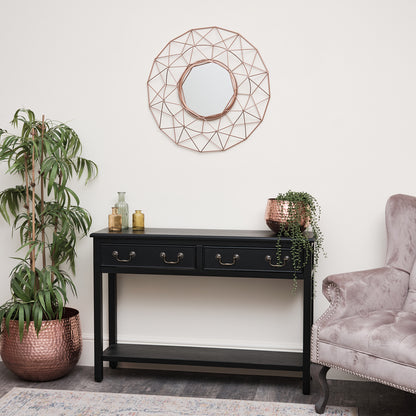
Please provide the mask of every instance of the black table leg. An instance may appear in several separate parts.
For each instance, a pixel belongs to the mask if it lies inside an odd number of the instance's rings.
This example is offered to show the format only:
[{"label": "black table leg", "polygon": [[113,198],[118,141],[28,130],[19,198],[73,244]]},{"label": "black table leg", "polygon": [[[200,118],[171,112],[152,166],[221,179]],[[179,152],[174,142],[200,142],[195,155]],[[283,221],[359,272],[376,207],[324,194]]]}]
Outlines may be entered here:
[{"label": "black table leg", "polygon": [[[109,344],[113,345],[117,343],[117,274],[113,273],[108,273],[108,294],[109,316]],[[117,368],[118,362],[116,361],[110,361],[109,366],[114,369]]]},{"label": "black table leg", "polygon": [[309,264],[309,271],[306,271],[305,276],[304,283],[303,304],[304,302],[303,311],[303,380],[303,394],[308,395],[310,394],[310,387],[311,381],[310,366],[311,364],[310,359],[311,337],[311,329],[313,321],[313,279],[311,276],[311,264]]},{"label": "black table leg", "polygon": [[102,296],[102,274],[98,271],[96,266],[94,266],[94,334],[94,359],[95,381],[100,382],[103,378],[103,362],[102,358],[103,348],[103,319]]}]

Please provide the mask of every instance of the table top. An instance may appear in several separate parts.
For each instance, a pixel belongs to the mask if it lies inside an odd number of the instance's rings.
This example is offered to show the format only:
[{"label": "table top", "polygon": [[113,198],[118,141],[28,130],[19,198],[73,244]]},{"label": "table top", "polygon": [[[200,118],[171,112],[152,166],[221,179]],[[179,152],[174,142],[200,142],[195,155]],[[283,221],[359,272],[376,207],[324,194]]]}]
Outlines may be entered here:
[{"label": "table top", "polygon": [[[135,231],[131,228],[129,228],[120,232],[109,232],[108,228],[105,228],[89,235],[93,238],[131,238],[138,239],[150,237],[160,238],[169,237],[204,239],[247,239],[276,240],[277,236],[272,230],[238,230],[216,229],[165,228],[146,228],[142,231]],[[309,241],[314,241],[311,233],[307,234]],[[290,240],[287,238],[281,237],[285,240]]]}]

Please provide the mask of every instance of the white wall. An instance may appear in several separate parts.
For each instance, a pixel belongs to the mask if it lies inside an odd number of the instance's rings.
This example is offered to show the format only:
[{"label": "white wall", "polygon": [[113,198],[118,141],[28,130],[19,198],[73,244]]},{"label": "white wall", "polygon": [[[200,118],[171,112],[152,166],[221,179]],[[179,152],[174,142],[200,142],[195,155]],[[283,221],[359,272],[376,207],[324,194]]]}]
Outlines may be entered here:
[{"label": "white wall", "polygon": [[[94,216],[93,230],[104,228],[118,190],[126,191],[130,208],[145,211],[147,227],[266,229],[263,218],[267,198],[289,189],[309,192],[317,197],[323,209],[321,224],[328,258],[323,258],[317,273],[316,316],[320,315],[329,305],[320,292],[321,280],[328,274],[382,265],[385,251],[384,204],[389,195],[396,193],[415,194],[414,156],[416,149],[414,115],[416,111],[416,2],[401,0],[359,0],[351,1],[213,0],[205,7],[195,0],[109,1],[3,0],[0,4],[0,127],[7,128],[15,110],[23,106],[54,119],[67,122],[83,137],[84,155],[96,161],[101,172],[93,184],[75,186],[83,204]],[[146,84],[152,62],[168,41],[190,29],[214,25],[238,32],[258,48],[270,73],[272,98],[263,123],[247,141],[224,153],[200,154],[178,147],[159,131],[148,108]],[[125,276],[120,285],[119,333],[122,340],[131,341],[299,349],[301,344],[300,295],[291,296],[291,282],[243,279],[210,279],[185,277]],[[85,347],[81,363],[92,365],[92,239],[86,238],[79,243],[76,281],[79,295],[72,303],[81,310]],[[0,302],[8,298],[8,276],[18,244],[4,221],[0,221]],[[10,177],[1,176],[1,188],[14,183]]]}]

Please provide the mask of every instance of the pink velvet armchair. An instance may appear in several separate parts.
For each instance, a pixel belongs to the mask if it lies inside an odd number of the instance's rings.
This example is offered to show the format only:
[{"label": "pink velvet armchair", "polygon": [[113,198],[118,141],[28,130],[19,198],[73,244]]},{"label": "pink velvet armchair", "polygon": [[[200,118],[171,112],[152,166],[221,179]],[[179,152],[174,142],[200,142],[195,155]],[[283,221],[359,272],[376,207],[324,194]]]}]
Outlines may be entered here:
[{"label": "pink velvet armchair", "polygon": [[329,368],[337,368],[362,377],[416,394],[416,197],[398,194],[391,196],[386,204],[387,252],[385,266],[371,270],[331,275],[323,281],[323,293],[330,303],[328,310],[317,320],[312,329],[311,352],[311,361],[320,365],[319,378],[322,390],[321,395],[315,407],[317,413],[323,413],[328,400],[329,392],[326,375]]}]

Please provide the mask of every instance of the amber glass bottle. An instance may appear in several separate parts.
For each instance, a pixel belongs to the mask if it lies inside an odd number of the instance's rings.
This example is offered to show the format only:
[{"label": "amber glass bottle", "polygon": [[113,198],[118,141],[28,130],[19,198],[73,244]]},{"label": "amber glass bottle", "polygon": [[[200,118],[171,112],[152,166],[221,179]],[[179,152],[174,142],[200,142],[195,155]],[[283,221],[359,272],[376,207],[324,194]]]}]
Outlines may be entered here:
[{"label": "amber glass bottle", "polygon": [[142,210],[135,210],[135,211],[132,216],[132,220],[133,228],[134,231],[140,231],[144,230],[144,214],[140,211]]},{"label": "amber glass bottle", "polygon": [[118,210],[116,207],[112,207],[112,212],[108,217],[108,227],[110,232],[120,232],[122,228],[122,218],[120,214],[119,215]]}]

